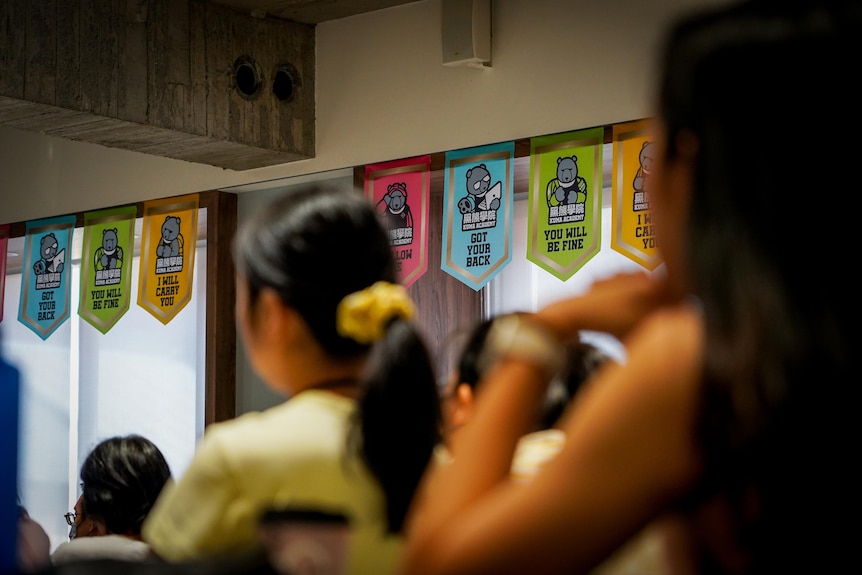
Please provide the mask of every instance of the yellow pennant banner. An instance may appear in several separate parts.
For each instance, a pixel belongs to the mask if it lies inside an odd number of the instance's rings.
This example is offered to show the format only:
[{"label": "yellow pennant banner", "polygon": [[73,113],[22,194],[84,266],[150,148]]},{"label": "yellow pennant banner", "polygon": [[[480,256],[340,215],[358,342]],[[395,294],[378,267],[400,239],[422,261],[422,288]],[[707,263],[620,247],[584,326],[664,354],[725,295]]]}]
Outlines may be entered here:
[{"label": "yellow pennant banner", "polygon": [[655,143],[649,139],[647,120],[613,125],[613,152],[612,185],[613,192],[611,248],[650,270],[654,270],[661,262],[654,231],[650,201],[652,170],[657,152]]},{"label": "yellow pennant banner", "polygon": [[199,201],[198,194],[182,196],[145,202],[143,214],[143,230],[141,242],[138,305],[145,309],[165,325],[182,310],[192,297],[194,262]]}]

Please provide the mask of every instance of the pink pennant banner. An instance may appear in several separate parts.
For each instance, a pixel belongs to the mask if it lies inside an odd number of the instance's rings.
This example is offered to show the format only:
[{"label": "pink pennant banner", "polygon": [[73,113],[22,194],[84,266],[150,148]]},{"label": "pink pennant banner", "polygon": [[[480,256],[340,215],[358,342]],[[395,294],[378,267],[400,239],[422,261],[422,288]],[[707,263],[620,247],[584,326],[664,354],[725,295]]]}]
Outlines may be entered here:
[{"label": "pink pennant banner", "polygon": [[428,270],[428,218],[430,198],[430,155],[367,165],[365,171],[364,195],[374,204],[389,235],[389,239],[401,283],[407,288]]}]

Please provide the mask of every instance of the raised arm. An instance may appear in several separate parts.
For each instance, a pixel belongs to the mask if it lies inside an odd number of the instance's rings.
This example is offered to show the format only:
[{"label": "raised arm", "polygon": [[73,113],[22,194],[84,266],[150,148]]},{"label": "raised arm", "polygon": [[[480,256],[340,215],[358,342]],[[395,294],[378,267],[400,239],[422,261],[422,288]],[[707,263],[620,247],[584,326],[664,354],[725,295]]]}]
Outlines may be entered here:
[{"label": "raised arm", "polygon": [[643,316],[660,302],[659,291],[639,277],[613,279],[596,285],[586,295],[548,306],[532,319],[559,336],[571,335],[578,329],[597,329],[625,337],[628,361],[601,369],[578,397],[565,427],[567,442],[562,452],[531,482],[522,485],[509,482],[509,468],[517,439],[529,428],[536,403],[544,391],[547,375],[541,367],[516,355],[503,357],[486,375],[473,421],[461,431],[454,449],[456,455],[452,464],[434,471],[427,479],[412,516],[402,573],[406,575],[478,573],[569,573],[587,570],[616,548],[690,486],[698,474],[699,461],[692,430],[697,405],[701,342],[699,314],[686,305],[673,305]]}]

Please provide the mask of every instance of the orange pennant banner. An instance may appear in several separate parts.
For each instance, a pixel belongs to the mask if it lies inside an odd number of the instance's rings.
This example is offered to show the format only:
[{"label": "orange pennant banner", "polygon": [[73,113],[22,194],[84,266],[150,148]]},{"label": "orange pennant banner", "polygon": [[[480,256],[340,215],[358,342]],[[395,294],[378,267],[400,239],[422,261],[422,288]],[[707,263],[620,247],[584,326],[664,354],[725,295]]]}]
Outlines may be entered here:
[{"label": "orange pennant banner", "polygon": [[143,213],[143,232],[141,244],[138,298],[138,305],[145,309],[165,325],[181,311],[192,298],[194,263],[199,199],[197,193],[183,196],[145,202]]},{"label": "orange pennant banner", "polygon": [[611,248],[650,270],[654,270],[661,262],[653,226],[650,198],[650,189],[653,165],[657,151],[655,143],[649,139],[647,120],[613,125],[613,152],[612,185],[613,191]]}]

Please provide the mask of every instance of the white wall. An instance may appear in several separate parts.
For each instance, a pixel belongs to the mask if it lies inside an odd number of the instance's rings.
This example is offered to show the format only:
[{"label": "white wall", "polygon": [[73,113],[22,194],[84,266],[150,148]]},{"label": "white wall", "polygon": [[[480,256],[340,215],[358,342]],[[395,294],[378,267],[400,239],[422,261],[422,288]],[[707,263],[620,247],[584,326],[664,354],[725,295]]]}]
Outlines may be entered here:
[{"label": "white wall", "polygon": [[0,223],[27,220],[181,194],[279,179],[409,156],[626,121],[651,115],[653,51],[668,20],[681,10],[721,0],[493,0],[492,5],[492,67],[484,70],[443,67],[440,34],[440,0],[424,0],[410,4],[322,24],[317,27],[317,155],[314,159],[241,172],[72,141],[0,127]]}]

